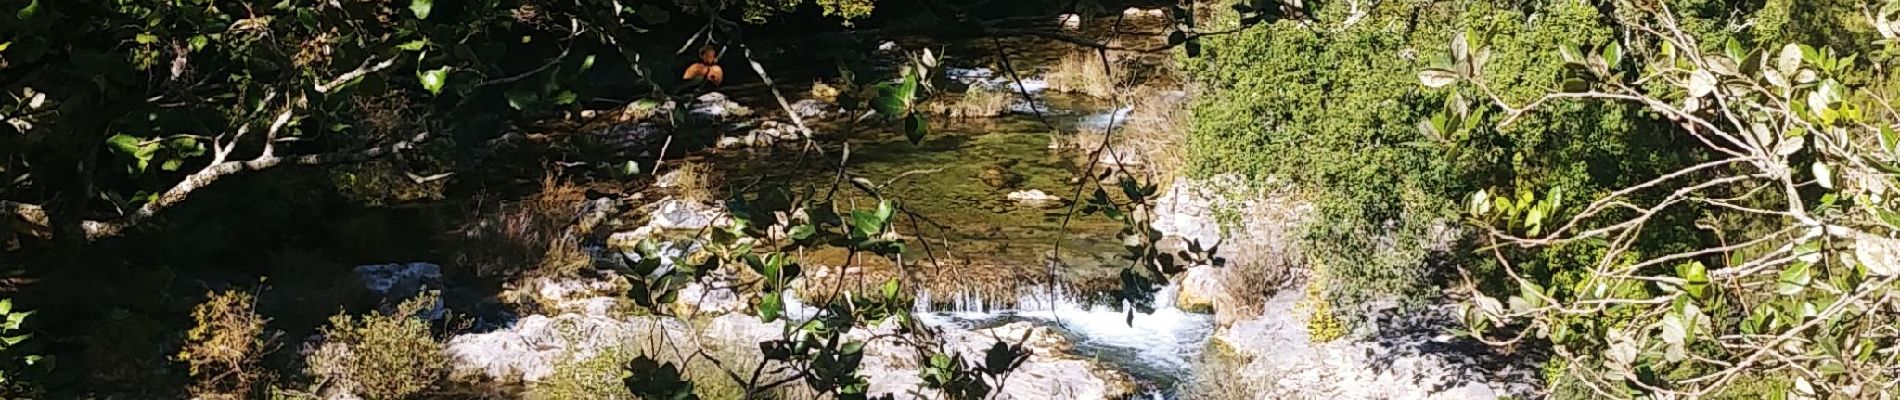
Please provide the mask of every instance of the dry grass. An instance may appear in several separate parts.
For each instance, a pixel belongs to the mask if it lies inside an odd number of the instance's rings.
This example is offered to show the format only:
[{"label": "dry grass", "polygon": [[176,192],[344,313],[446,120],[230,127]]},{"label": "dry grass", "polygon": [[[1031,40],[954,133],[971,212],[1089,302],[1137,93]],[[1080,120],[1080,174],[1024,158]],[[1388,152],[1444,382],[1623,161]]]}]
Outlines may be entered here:
[{"label": "dry grass", "polygon": [[1082,94],[1103,99],[1112,98],[1124,88],[1131,87],[1133,82],[1130,63],[1117,61],[1121,58],[1112,54],[1108,61],[1113,64],[1114,76],[1110,76],[1103,67],[1103,59],[1099,54],[1091,51],[1076,51],[1064,55],[1046,69],[1043,75],[1051,90]]},{"label": "dry grass", "polygon": [[1156,180],[1163,182],[1170,181],[1182,171],[1185,159],[1186,129],[1191,117],[1188,107],[1188,96],[1185,91],[1170,86],[1142,85],[1122,95],[1122,104],[1127,104],[1133,108],[1117,135],[1119,149],[1133,155]]},{"label": "dry grass", "polygon": [[1250,359],[1218,340],[1213,340],[1208,342],[1201,359],[1193,369],[1196,372],[1180,383],[1179,392],[1182,398],[1217,400],[1252,400],[1266,392],[1260,383],[1246,376],[1243,372],[1249,370]]},{"label": "dry grass", "polygon": [[1016,98],[1016,94],[987,88],[980,85],[973,85],[962,94],[936,101],[931,101],[925,105],[925,111],[955,119],[962,118],[983,118],[1000,116],[1008,112],[1009,107]]},{"label": "dry grass", "polygon": [[722,176],[710,164],[697,160],[688,159],[673,163],[673,169],[662,176],[656,185],[671,190],[675,196],[683,200],[702,203],[712,202],[723,199],[724,183]]},{"label": "dry grass", "polygon": [[550,174],[542,181],[542,188],[537,194],[517,202],[503,204],[491,212],[484,207],[477,207],[474,218],[444,240],[446,247],[457,249],[457,265],[467,268],[480,277],[499,277],[514,276],[531,271],[552,276],[573,272],[586,265],[587,256],[578,246],[579,234],[570,230],[585,199],[585,190]]}]

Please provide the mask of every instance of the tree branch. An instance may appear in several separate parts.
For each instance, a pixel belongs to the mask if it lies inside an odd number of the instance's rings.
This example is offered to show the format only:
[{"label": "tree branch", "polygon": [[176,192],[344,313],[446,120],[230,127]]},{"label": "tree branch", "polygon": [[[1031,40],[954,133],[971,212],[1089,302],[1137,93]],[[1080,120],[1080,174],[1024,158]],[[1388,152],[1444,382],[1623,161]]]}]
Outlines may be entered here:
[{"label": "tree branch", "polygon": [[[183,201],[192,193],[226,177],[248,171],[259,171],[282,165],[317,165],[361,162],[409,150],[428,139],[430,134],[424,131],[404,141],[354,152],[328,153],[286,157],[263,155],[251,160],[217,162],[187,176],[151,201],[146,203],[133,212],[115,220],[85,220],[81,224],[88,242],[121,235],[128,229]],[[39,233],[51,232],[52,220],[40,205],[0,200],[0,216],[10,216]]]}]

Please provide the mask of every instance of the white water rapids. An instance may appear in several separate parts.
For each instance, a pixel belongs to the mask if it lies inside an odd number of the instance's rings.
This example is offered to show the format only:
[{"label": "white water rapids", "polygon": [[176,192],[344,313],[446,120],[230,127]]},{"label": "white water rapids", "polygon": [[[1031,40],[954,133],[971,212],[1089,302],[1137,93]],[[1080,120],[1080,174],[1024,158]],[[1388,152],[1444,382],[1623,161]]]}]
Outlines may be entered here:
[{"label": "white water rapids", "polygon": [[1165,397],[1175,383],[1186,377],[1213,333],[1214,325],[1212,315],[1186,312],[1174,307],[1175,284],[1156,292],[1154,314],[1135,313],[1131,324],[1124,311],[1107,304],[1096,304],[1061,290],[1038,290],[1022,295],[1013,308],[989,307],[978,296],[964,295],[934,301],[928,293],[918,295],[915,314],[925,324],[977,329],[1021,321],[1030,321],[1058,328],[1074,341],[1077,355],[1099,359],[1134,376],[1157,398]]}]

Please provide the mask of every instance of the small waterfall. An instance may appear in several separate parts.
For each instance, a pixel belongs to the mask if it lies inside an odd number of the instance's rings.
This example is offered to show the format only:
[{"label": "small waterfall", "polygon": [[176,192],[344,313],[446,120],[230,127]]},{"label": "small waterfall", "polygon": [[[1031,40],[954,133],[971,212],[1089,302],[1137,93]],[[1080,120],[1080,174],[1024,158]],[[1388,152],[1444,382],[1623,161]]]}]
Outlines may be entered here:
[{"label": "small waterfall", "polygon": [[1170,387],[1187,373],[1204,348],[1214,329],[1212,316],[1182,311],[1173,305],[1178,286],[1170,285],[1155,293],[1155,312],[1148,314],[1136,313],[1131,324],[1123,310],[1110,304],[1089,301],[1084,297],[1059,287],[1040,286],[1021,294],[1011,307],[999,307],[988,303],[983,296],[973,293],[917,294],[915,314],[926,324],[977,329],[1020,321],[1032,321],[1058,328],[1076,340],[1076,352],[1080,355],[1096,358],[1118,366],[1159,389]]}]

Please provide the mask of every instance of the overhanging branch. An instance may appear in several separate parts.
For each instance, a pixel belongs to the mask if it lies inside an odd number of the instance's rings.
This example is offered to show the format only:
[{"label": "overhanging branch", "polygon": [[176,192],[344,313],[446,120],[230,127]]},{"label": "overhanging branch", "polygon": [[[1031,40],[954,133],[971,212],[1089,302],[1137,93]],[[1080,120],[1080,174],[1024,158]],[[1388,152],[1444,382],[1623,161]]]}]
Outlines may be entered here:
[{"label": "overhanging branch", "polygon": [[[125,216],[112,220],[84,220],[80,224],[88,241],[118,236],[130,228],[185,200],[192,193],[226,177],[249,171],[259,171],[287,164],[296,165],[314,165],[356,163],[406,151],[427,140],[431,134],[423,132],[403,141],[353,152],[328,153],[283,157],[266,154],[250,160],[217,162],[187,176],[152,200]],[[40,205],[0,200],[0,216],[6,216],[25,224],[38,233],[50,233],[54,222]]]}]

